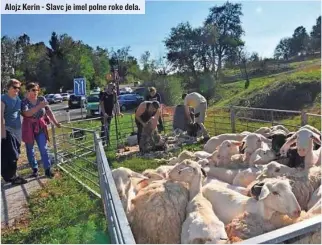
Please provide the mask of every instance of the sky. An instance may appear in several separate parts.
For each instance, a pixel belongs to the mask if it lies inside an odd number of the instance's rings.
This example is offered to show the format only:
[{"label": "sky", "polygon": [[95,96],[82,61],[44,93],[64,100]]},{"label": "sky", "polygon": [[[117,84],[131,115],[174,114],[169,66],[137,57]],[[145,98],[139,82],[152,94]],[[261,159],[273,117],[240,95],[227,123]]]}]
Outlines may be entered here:
[{"label": "sky", "polygon": [[[93,47],[99,46],[110,49],[114,49],[131,46],[130,54],[139,59],[143,51],[150,51],[152,58],[158,59],[166,54],[164,43],[165,38],[169,35],[171,28],[182,22],[189,21],[193,27],[201,26],[208,14],[211,7],[223,4],[223,1],[146,1],[145,15],[1,15],[1,36],[5,35],[16,37],[24,33],[28,34],[32,42],[44,42],[49,45],[50,34],[54,31],[59,34],[67,33],[76,40],[80,40]],[[321,13],[321,1],[258,1],[239,1],[243,6],[242,26],[245,32],[243,39],[246,43],[246,47],[249,52],[258,52],[261,57],[271,57],[277,44],[281,38],[291,36],[295,28],[302,25],[310,32],[318,17]]]}]

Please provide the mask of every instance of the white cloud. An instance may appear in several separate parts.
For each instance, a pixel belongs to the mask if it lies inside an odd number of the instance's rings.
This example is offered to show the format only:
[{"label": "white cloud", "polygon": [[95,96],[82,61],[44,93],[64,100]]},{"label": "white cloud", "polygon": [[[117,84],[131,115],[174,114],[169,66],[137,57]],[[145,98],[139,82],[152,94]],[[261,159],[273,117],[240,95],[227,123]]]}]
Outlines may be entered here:
[{"label": "white cloud", "polygon": [[260,14],[261,12],[262,14],[262,6],[261,8],[260,6],[256,8],[256,13]]}]

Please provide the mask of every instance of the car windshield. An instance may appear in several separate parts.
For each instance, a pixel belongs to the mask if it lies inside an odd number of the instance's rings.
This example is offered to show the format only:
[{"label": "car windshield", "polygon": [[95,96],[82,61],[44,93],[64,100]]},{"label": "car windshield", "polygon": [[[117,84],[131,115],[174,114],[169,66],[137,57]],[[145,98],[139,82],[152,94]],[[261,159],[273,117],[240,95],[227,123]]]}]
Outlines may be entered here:
[{"label": "car windshield", "polygon": [[91,103],[95,102],[99,102],[99,96],[97,95],[90,95],[87,99],[88,102]]},{"label": "car windshield", "polygon": [[62,96],[67,96],[68,94],[67,93],[63,93]]},{"label": "car windshield", "polygon": [[56,95],[49,95],[48,98],[52,98]]}]

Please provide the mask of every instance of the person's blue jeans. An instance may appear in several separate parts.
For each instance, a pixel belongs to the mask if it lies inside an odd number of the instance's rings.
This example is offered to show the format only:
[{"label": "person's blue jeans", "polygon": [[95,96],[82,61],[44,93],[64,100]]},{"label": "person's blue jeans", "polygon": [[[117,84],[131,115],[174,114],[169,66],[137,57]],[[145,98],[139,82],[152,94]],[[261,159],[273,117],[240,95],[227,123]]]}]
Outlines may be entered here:
[{"label": "person's blue jeans", "polygon": [[[44,132],[42,132],[34,136],[37,143],[39,151],[40,151],[41,159],[43,163],[44,167],[44,169],[49,169],[51,166],[50,158],[49,157],[47,145],[47,140],[46,136]],[[27,156],[29,163],[33,169],[38,169],[38,164],[36,158],[35,160],[34,147],[34,143],[30,144],[32,143],[27,144],[26,142],[25,146],[26,145]]]}]

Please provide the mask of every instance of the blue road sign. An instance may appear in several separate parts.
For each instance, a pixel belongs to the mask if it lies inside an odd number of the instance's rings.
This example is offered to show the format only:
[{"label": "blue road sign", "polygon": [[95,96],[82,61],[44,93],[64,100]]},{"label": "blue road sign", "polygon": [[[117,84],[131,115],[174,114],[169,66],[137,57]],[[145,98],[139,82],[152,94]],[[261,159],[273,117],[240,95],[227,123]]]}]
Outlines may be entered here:
[{"label": "blue road sign", "polygon": [[86,95],[86,82],[85,78],[75,78],[74,81],[74,94],[77,95]]}]

